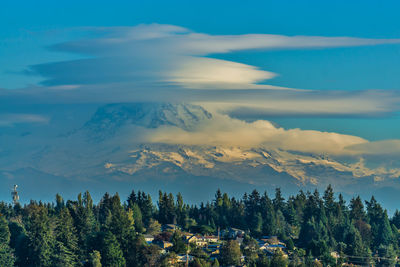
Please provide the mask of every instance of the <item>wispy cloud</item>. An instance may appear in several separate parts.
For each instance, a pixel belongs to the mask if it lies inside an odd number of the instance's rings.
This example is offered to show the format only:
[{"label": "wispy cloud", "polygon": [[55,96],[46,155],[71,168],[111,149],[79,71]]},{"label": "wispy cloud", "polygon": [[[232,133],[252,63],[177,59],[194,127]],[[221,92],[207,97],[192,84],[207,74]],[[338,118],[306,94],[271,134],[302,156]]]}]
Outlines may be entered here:
[{"label": "wispy cloud", "polygon": [[384,140],[365,143],[352,145],[346,148],[348,151],[352,151],[356,152],[360,154],[369,155],[395,155],[398,157],[400,154],[400,139],[396,139],[392,140]]},{"label": "wispy cloud", "polygon": [[145,135],[148,142],[196,145],[220,145],[235,146],[254,147],[263,146],[268,148],[299,151],[304,152],[336,155],[347,154],[358,154],[353,151],[345,148],[352,146],[369,143],[368,141],[360,137],[329,132],[295,129],[286,129],[274,126],[270,121],[261,120],[249,123],[241,120],[231,118],[225,115],[217,115],[211,120],[199,125],[197,130],[189,132],[176,127],[164,127],[154,130],[149,130]]},{"label": "wispy cloud", "polygon": [[400,108],[400,93],[396,91],[368,90],[362,91],[305,91],[269,92],[261,94],[257,91],[253,91],[241,94],[239,92],[235,97],[217,98],[202,102],[197,102],[211,111],[229,114],[234,117],[246,119],[280,116],[292,116],[296,117],[311,116],[315,115],[323,117],[329,117],[333,116],[338,117],[345,116],[365,117],[384,116]]},{"label": "wispy cloud", "polygon": [[49,118],[45,116],[42,115],[32,114],[12,113],[7,113],[3,114],[0,114],[0,127],[5,126],[12,126],[16,124],[27,123],[47,123],[49,122]]}]

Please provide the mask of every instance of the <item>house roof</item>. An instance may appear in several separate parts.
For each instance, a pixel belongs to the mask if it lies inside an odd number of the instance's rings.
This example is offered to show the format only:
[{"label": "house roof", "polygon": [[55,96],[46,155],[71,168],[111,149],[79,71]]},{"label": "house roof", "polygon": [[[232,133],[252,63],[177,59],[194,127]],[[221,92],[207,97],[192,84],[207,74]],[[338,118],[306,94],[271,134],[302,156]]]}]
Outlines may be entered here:
[{"label": "house roof", "polygon": [[154,238],[154,236],[149,234],[146,234],[142,236],[145,238]]},{"label": "house roof", "polygon": [[244,232],[246,231],[236,228],[230,228],[231,231],[239,231]]},{"label": "house roof", "polygon": [[280,244],[275,244],[273,245],[271,244],[266,247],[275,248],[286,248],[284,245]]}]

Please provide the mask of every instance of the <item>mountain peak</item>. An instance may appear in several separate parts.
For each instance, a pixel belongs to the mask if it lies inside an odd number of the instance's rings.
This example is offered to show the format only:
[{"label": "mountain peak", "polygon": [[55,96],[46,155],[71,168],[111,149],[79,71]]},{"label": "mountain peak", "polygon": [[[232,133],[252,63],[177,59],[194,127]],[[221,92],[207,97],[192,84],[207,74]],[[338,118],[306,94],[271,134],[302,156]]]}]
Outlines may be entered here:
[{"label": "mountain peak", "polygon": [[[200,106],[184,103],[180,103],[176,104],[172,103],[118,103],[116,104],[110,104],[99,107],[90,120],[86,122],[83,128],[91,133],[91,136],[97,139],[104,139],[108,137],[114,136],[118,129],[124,126],[132,125],[141,126],[147,128],[155,128],[166,125],[178,127],[187,131],[192,131],[202,121],[207,120],[212,118],[212,115]],[[99,133],[103,137],[97,136]]]}]

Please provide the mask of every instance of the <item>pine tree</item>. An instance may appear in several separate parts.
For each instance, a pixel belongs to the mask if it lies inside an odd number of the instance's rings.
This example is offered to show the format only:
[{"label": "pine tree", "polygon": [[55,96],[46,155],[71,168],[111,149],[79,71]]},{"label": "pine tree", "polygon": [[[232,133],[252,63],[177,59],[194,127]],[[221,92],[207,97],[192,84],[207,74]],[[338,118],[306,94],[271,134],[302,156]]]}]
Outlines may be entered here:
[{"label": "pine tree", "polygon": [[[121,204],[120,199],[118,194],[113,195],[112,197],[108,196],[106,198],[101,209],[103,209],[102,213],[106,214],[102,228],[104,232],[110,231],[117,240],[122,251],[124,256],[127,257],[128,253],[128,248],[134,234],[134,223],[133,214],[125,211],[124,207]],[[108,257],[101,252],[102,258]]]},{"label": "pine tree", "polygon": [[101,260],[101,255],[99,251],[95,250],[89,254],[89,266],[92,267],[102,267]]},{"label": "pine tree", "polygon": [[62,195],[56,194],[56,205],[55,210],[57,215],[65,206],[65,203],[62,197],[60,196]]},{"label": "pine tree", "polygon": [[276,220],[275,211],[272,202],[268,196],[266,192],[265,191],[263,195],[261,198],[260,203],[260,207],[261,213],[263,217],[263,228],[262,230],[263,234],[269,235],[273,235],[277,233],[276,224]]},{"label": "pine tree", "polygon": [[270,267],[271,265],[270,266],[270,261],[268,257],[264,254],[261,254],[258,259],[257,262],[256,266],[259,267]]},{"label": "pine tree", "polygon": [[141,233],[144,232],[144,227],[142,219],[142,213],[137,203],[134,203],[131,210],[135,228],[137,232]]},{"label": "pine tree", "polygon": [[138,235],[136,236],[131,236],[131,240],[129,243],[128,252],[126,257],[125,257],[127,265],[128,266],[143,266],[145,265],[147,260],[143,257],[143,254],[147,245],[142,235]]},{"label": "pine tree", "polygon": [[371,226],[372,240],[373,240],[372,245],[373,249],[376,249],[382,245],[387,246],[393,242],[394,238],[390,224],[387,214],[373,196],[372,196],[370,201],[366,201],[367,211],[367,215]]},{"label": "pine tree", "polygon": [[8,223],[4,216],[0,215],[0,244],[9,244],[11,235],[10,232],[8,225]]},{"label": "pine tree", "polygon": [[287,258],[284,257],[282,252],[278,251],[279,252],[274,253],[273,257],[272,257],[270,266],[273,267],[287,267],[289,263]]},{"label": "pine tree", "polygon": [[357,198],[352,198],[350,202],[350,216],[354,221],[361,220],[365,220],[366,217],[364,209],[364,206],[360,197],[361,196],[357,196]]},{"label": "pine tree", "polygon": [[29,250],[28,260],[30,266],[52,266],[52,259],[54,243],[54,239],[51,232],[49,219],[47,213],[47,208],[40,204],[31,203],[28,208],[29,209],[28,222],[28,228],[27,226],[29,242],[28,248]]},{"label": "pine tree", "polygon": [[215,259],[212,264],[212,267],[219,267],[220,265],[218,259]]},{"label": "pine tree", "polygon": [[28,246],[28,241],[29,241],[26,230],[25,231],[24,225],[18,222],[10,222],[9,227],[11,235],[10,242],[10,246],[14,251],[16,258],[15,266],[27,266],[29,265],[27,260],[28,258],[29,253]]},{"label": "pine tree", "polygon": [[253,220],[251,224],[252,224],[251,231],[256,236],[261,236],[262,233],[263,223],[262,217],[260,212],[257,212],[253,218],[251,219]]},{"label": "pine tree", "polygon": [[176,224],[177,222],[176,210],[175,205],[174,198],[171,192],[170,194],[169,192],[166,203],[167,213],[168,222],[171,223]]},{"label": "pine tree", "polygon": [[148,226],[150,221],[153,217],[154,209],[152,199],[149,193],[146,196],[145,192],[139,192],[138,204],[141,210],[142,214],[142,220],[146,227]]},{"label": "pine tree", "polygon": [[15,261],[15,257],[13,253],[13,251],[10,247],[10,236],[11,236],[7,221],[6,221],[5,217],[0,215],[0,266],[9,267],[14,266]]},{"label": "pine tree", "polygon": [[253,238],[249,237],[251,236],[246,235],[243,240],[243,242],[241,246],[242,247],[243,255],[245,256],[246,262],[248,266],[256,265],[256,263],[258,259],[258,255],[259,247],[257,241]]},{"label": "pine tree", "polygon": [[61,242],[56,241],[54,247],[52,257],[52,266],[63,267],[69,267],[76,266],[77,264],[77,258],[76,254],[75,254]]},{"label": "pine tree", "polygon": [[383,258],[382,259],[378,264],[381,266],[395,266],[396,264],[396,258],[397,256],[395,251],[392,245],[390,245],[386,246],[382,245],[378,248],[379,256]]},{"label": "pine tree", "polygon": [[5,267],[10,267],[14,266],[15,261],[15,257],[13,253],[13,252],[8,245],[4,244],[0,244],[0,266]]},{"label": "pine tree", "polygon": [[187,249],[187,247],[182,238],[182,235],[177,231],[175,231],[172,236],[171,239],[172,244],[173,242],[173,246],[172,248],[175,253],[180,254],[186,253]]},{"label": "pine tree", "polygon": [[161,257],[160,252],[160,248],[156,245],[150,244],[152,245],[142,247],[141,254],[140,252],[141,258],[143,263],[145,263],[144,266],[160,266]]},{"label": "pine tree", "polygon": [[177,195],[176,208],[177,222],[179,225],[184,226],[187,215],[186,213],[186,209],[184,203],[183,198],[181,194],[182,193],[178,193]]},{"label": "pine tree", "polygon": [[105,232],[107,233],[100,233],[100,235],[98,241],[100,242],[98,245],[101,256],[101,260],[102,266],[107,267],[122,267],[126,264],[124,256],[119,244],[115,236],[109,231]]},{"label": "pine tree", "polygon": [[326,210],[328,216],[332,214],[334,212],[335,208],[335,202],[334,193],[331,185],[329,184],[324,193],[323,199],[324,199],[325,210]]},{"label": "pine tree", "polygon": [[146,230],[147,234],[149,234],[153,235],[157,234],[161,232],[161,224],[156,220],[154,220],[152,219],[149,224],[149,225]]},{"label": "pine tree", "polygon": [[299,218],[298,213],[295,207],[295,201],[293,198],[289,198],[286,212],[285,213],[285,217],[288,223],[293,226],[299,226]]},{"label": "pine tree", "polygon": [[355,262],[359,262],[360,257],[364,257],[369,255],[368,250],[363,244],[361,236],[359,232],[355,227],[351,225],[350,230],[346,237],[345,242],[347,245],[346,251],[345,251],[347,255],[354,256],[354,258],[349,257],[350,262],[354,261]]},{"label": "pine tree", "polygon": [[77,232],[78,240],[79,253],[78,254],[80,261],[85,261],[90,251],[89,244],[94,235],[96,226],[96,219],[94,215],[93,208],[93,201],[89,192],[87,191],[83,194],[83,199],[81,194],[78,195],[78,201],[73,201],[75,202],[68,201],[66,205],[73,219],[74,225]]},{"label": "pine tree", "polygon": [[391,223],[395,225],[397,229],[400,229],[400,211],[396,209],[396,210],[391,220]]},{"label": "pine tree", "polygon": [[235,266],[240,264],[241,253],[239,245],[236,241],[232,240],[228,240],[228,241],[224,243],[221,247],[220,252],[220,258],[223,264],[226,265],[235,265]]},{"label": "pine tree", "polygon": [[215,199],[214,201],[216,206],[222,206],[222,194],[220,189],[218,188],[216,193],[215,195]]},{"label": "pine tree", "polygon": [[391,228],[387,213],[387,211],[385,210],[382,218],[379,224],[379,240],[378,238],[379,245],[388,246],[390,246],[394,241],[394,235]]},{"label": "pine tree", "polygon": [[56,255],[55,254],[57,265],[60,266],[75,266],[78,262],[77,252],[79,251],[78,244],[78,239],[76,230],[73,224],[73,220],[70,214],[68,209],[64,208],[59,211],[59,214],[56,221],[56,226],[54,230]]},{"label": "pine tree", "polygon": [[158,218],[160,223],[165,224],[176,223],[176,212],[173,195],[172,194],[162,193],[160,190],[159,195],[159,202],[158,200],[159,211]]},{"label": "pine tree", "polygon": [[133,189],[130,195],[129,194],[127,201],[128,205],[129,206],[127,207],[132,209],[134,204],[136,203],[137,205],[137,196],[134,190]]},{"label": "pine tree", "polygon": [[275,211],[279,210],[283,211],[284,209],[284,200],[285,200],[282,195],[281,190],[280,188],[276,188],[275,193],[275,197],[273,201],[273,206],[274,204]]}]

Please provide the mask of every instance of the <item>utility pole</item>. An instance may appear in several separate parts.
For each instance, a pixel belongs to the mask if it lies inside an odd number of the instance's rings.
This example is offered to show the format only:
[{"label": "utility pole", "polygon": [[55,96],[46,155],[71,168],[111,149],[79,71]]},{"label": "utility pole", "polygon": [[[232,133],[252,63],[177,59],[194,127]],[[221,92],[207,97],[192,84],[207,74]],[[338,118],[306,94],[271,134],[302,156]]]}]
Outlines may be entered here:
[{"label": "utility pole", "polygon": [[188,260],[189,253],[188,255],[189,251],[189,241],[187,245],[186,256],[186,260],[185,267],[188,267],[189,265],[189,258]]}]

